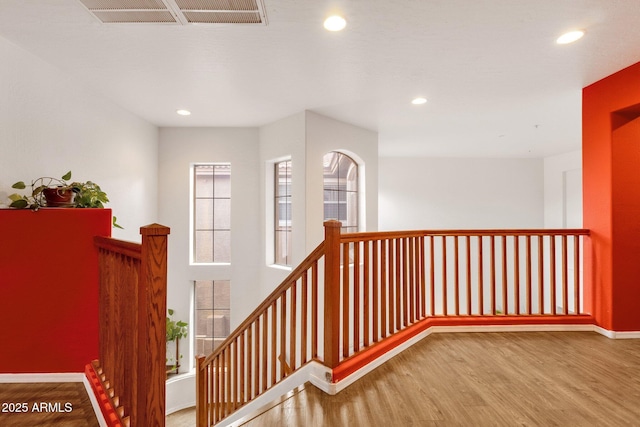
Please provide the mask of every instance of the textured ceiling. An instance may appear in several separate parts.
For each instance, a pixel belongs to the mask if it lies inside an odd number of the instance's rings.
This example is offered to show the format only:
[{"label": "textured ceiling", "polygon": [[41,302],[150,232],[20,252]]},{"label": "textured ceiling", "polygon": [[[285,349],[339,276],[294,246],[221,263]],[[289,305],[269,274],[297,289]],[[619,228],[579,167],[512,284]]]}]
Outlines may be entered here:
[{"label": "textured ceiling", "polygon": [[[259,126],[307,109],[379,132],[381,156],[544,156],[579,149],[581,136],[581,88],[640,60],[640,1],[634,0],[264,0],[268,25],[101,24],[76,0],[0,0],[0,35],[157,126]],[[349,23],[344,31],[333,34],[322,29],[322,20],[334,10],[343,13]],[[560,46],[553,42],[562,32],[577,28],[586,30],[586,36],[575,44]],[[420,94],[430,101],[422,106],[412,106],[409,101]],[[193,114],[187,118],[174,114],[177,108],[188,108]]]}]

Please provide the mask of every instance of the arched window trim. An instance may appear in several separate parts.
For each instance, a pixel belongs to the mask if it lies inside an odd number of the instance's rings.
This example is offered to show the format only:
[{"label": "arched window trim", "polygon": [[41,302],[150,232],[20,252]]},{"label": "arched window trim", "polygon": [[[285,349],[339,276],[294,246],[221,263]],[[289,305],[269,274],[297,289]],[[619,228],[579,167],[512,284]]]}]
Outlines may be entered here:
[{"label": "arched window trim", "polygon": [[[323,172],[323,216],[324,220],[331,219],[337,219],[343,221],[342,232],[357,232],[365,228],[364,171],[364,162],[354,153],[344,150],[337,149],[327,152],[323,157],[323,169],[326,171],[327,156],[334,153],[338,155],[337,163],[337,167],[340,167],[340,162],[344,162],[346,158],[354,168],[349,168],[345,177],[340,177],[341,172],[337,171],[338,177],[338,182],[334,184],[334,188],[327,189],[327,175]],[[327,212],[332,208],[328,208],[328,202],[338,204],[337,208],[333,208],[333,212]],[[343,212],[339,206],[341,202],[344,202],[346,208]],[[356,178],[349,181],[349,175],[356,173]],[[347,180],[345,183],[341,182],[341,178]],[[326,194],[329,190],[334,194]],[[339,194],[335,192],[343,192],[346,194]]]}]

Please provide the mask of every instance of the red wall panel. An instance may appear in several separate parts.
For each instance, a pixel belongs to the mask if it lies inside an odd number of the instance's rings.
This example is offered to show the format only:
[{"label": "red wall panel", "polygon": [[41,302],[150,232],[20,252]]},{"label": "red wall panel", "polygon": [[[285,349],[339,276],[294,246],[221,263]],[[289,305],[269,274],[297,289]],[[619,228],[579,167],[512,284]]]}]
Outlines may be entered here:
[{"label": "red wall panel", "polygon": [[85,365],[98,357],[98,283],[97,252],[93,244],[93,235],[111,236],[111,209],[64,209],[50,208],[37,211],[6,209],[0,209],[0,316],[3,333],[0,354],[0,373],[83,372]]},{"label": "red wall panel", "polygon": [[640,189],[638,175],[640,171],[640,157],[635,147],[640,145],[640,135],[630,122],[640,115],[640,62],[616,73],[583,89],[583,201],[584,227],[591,230],[592,254],[587,259],[592,265],[593,275],[587,279],[587,287],[594,293],[585,295],[590,301],[589,306],[599,325],[609,330],[622,331],[640,331],[640,315],[630,307],[640,290],[636,284],[639,272],[640,258],[638,243],[640,239],[640,229],[636,224],[640,222],[636,215],[637,204],[640,199]]}]

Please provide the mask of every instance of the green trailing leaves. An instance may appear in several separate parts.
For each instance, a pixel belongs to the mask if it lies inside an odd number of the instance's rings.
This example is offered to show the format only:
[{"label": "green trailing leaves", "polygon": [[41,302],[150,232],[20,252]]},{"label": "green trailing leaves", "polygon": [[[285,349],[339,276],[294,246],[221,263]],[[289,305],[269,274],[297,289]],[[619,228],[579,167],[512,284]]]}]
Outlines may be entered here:
[{"label": "green trailing leaves", "polygon": [[[30,185],[31,189],[31,195],[22,195],[15,193],[8,197],[12,202],[9,207],[22,209],[27,208],[35,210],[47,206],[44,190],[48,188],[56,188],[61,192],[72,190],[75,194],[73,201],[73,207],[82,208],[104,208],[104,205],[109,202],[106,192],[101,189],[99,185],[91,181],[81,182],[68,182],[71,178],[73,172],[69,171],[60,178],[42,177],[33,180]],[[22,180],[12,185],[12,189],[24,190],[28,187]],[[112,222],[113,227],[123,229],[116,221],[115,215]]]}]

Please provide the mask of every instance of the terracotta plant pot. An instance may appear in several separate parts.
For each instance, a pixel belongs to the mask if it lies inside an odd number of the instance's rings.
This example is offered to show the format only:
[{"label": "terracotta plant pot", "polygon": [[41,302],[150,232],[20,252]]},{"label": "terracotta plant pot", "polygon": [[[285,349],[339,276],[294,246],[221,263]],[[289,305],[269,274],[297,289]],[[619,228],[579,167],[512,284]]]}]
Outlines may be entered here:
[{"label": "terracotta plant pot", "polygon": [[43,190],[43,192],[46,202],[46,207],[69,207],[73,206],[73,201],[75,193],[70,189],[59,187],[57,188],[47,188]]}]

